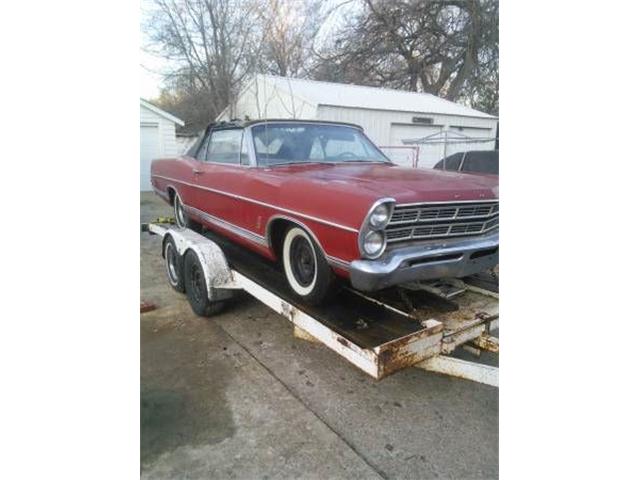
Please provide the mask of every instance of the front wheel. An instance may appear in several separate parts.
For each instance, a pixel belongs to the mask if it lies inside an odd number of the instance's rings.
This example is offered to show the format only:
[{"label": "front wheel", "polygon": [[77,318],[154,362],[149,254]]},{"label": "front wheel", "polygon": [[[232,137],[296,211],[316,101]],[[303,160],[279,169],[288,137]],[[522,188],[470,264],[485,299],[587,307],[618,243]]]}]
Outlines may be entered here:
[{"label": "front wheel", "polygon": [[316,305],[323,302],[333,290],[335,277],[331,269],[315,241],[309,235],[306,231],[299,227],[291,227],[286,233],[283,244],[282,257],[285,274],[290,287],[296,295],[309,304]]}]

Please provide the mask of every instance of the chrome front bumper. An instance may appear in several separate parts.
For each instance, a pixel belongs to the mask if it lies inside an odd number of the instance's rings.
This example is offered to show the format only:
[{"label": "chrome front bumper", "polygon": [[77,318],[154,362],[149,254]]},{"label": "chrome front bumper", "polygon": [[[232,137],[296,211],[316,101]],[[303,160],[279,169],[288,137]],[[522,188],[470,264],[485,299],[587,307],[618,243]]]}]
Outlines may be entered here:
[{"label": "chrome front bumper", "polygon": [[378,259],[374,260],[355,260],[350,263],[350,276],[353,287],[359,290],[368,291],[378,290],[395,285],[408,282],[449,277],[463,277],[489,269],[498,264],[498,232],[483,236],[471,238],[449,239],[445,241],[435,241],[424,244],[399,248],[391,250]]}]

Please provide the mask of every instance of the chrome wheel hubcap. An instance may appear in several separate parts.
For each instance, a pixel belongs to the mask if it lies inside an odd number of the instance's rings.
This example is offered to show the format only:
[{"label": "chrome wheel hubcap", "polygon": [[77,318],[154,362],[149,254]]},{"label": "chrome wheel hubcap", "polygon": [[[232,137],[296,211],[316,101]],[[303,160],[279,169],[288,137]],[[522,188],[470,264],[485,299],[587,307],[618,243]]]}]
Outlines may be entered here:
[{"label": "chrome wheel hubcap", "polygon": [[298,237],[293,240],[291,247],[291,263],[294,276],[301,286],[306,287],[310,285],[313,281],[315,274],[316,265],[315,264],[315,258],[311,246],[305,238],[301,237]]},{"label": "chrome wheel hubcap", "polygon": [[178,277],[176,263],[177,258],[176,257],[176,253],[171,243],[168,243],[166,249],[165,253],[168,272],[169,277],[171,282],[175,285],[178,281]]},{"label": "chrome wheel hubcap", "polygon": [[184,209],[179,197],[176,197],[175,202],[175,211],[176,221],[179,227],[186,227],[186,221]]}]

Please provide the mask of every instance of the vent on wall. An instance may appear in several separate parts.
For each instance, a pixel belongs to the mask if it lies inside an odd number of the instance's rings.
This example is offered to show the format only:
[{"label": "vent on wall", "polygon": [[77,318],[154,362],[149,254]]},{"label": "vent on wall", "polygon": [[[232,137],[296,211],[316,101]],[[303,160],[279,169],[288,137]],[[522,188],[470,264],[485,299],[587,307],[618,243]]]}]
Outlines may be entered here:
[{"label": "vent on wall", "polygon": [[412,120],[413,123],[429,124],[433,124],[433,118],[425,117],[413,117]]}]

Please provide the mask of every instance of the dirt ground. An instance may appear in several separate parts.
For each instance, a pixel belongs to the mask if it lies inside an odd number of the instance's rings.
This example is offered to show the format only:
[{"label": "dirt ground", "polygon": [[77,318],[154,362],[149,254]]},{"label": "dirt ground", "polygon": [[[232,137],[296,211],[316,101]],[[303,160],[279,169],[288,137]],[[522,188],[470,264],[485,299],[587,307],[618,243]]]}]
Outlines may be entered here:
[{"label": "dirt ground", "polygon": [[[323,346],[293,338],[291,323],[248,295],[242,294],[219,315],[209,320],[194,316],[185,297],[172,290],[166,281],[159,238],[140,233],[141,299],[158,305],[156,310],[140,315],[141,341],[141,470],[142,478],[229,478],[236,479],[301,478],[388,478],[392,479],[443,478],[498,478],[498,389],[410,368],[377,382]],[[170,207],[151,193],[141,193],[141,222],[172,214]],[[498,360],[489,356],[488,364]]]}]

